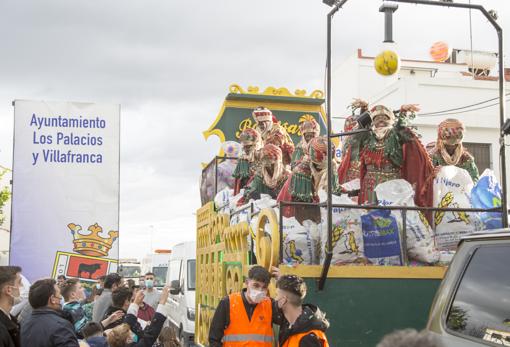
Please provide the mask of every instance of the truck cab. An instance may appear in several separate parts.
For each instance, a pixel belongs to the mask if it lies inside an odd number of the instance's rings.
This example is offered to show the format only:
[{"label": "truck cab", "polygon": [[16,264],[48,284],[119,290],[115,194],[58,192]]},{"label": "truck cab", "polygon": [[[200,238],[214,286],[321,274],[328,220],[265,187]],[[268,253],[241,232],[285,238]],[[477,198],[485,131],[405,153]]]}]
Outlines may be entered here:
[{"label": "truck cab", "polygon": [[510,346],[510,230],[506,229],[483,234],[475,234],[461,240],[456,254],[435,296],[427,325],[428,330],[438,335],[445,347],[506,346]]}]

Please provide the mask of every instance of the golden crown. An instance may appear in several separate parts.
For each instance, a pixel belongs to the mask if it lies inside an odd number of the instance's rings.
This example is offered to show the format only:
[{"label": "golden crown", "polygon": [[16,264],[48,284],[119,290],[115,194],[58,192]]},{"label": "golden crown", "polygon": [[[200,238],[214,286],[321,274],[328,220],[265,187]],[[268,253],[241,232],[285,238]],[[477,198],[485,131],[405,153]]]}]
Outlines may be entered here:
[{"label": "golden crown", "polygon": [[98,256],[102,257],[107,255],[112,246],[113,242],[118,238],[119,232],[113,230],[108,232],[108,238],[105,238],[100,235],[104,229],[96,223],[88,227],[89,233],[83,233],[81,226],[73,223],[69,223],[68,227],[73,235],[74,239],[74,251],[81,254],[91,256]]}]

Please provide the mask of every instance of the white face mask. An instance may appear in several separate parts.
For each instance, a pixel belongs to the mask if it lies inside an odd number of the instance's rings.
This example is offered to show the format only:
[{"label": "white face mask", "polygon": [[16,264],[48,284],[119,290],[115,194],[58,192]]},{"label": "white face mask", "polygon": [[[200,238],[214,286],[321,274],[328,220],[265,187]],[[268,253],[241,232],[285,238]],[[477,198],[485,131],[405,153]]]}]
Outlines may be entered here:
[{"label": "white face mask", "polygon": [[22,299],[21,294],[21,288],[19,287],[13,286],[9,286],[12,288],[16,288],[17,292],[17,294],[11,294],[11,296],[13,299],[13,305],[17,305],[17,304],[21,303]]},{"label": "white face mask", "polygon": [[261,290],[255,289],[250,288],[248,292],[249,297],[252,302],[257,303],[257,304],[261,302],[266,298],[266,294],[265,291]]}]

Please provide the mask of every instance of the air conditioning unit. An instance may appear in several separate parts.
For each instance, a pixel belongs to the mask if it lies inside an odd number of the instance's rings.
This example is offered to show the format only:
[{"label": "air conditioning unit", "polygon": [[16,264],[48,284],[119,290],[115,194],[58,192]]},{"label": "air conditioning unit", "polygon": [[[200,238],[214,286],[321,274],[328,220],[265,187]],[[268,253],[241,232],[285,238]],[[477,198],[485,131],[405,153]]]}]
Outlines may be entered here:
[{"label": "air conditioning unit", "polygon": [[498,54],[497,53],[464,49],[453,49],[452,56],[452,63],[467,64],[469,71],[473,72],[477,75],[488,75],[492,69],[496,66],[498,58]]}]

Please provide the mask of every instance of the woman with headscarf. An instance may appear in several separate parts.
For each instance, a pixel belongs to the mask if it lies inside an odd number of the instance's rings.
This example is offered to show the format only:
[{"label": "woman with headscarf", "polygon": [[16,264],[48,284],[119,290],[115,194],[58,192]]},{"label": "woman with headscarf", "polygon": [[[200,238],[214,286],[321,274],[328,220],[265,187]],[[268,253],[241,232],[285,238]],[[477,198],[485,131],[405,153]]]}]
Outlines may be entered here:
[{"label": "woman with headscarf", "polygon": [[301,160],[306,156],[308,152],[308,148],[310,141],[314,138],[318,137],[320,133],[320,126],[317,122],[313,116],[306,114],[300,118],[299,128],[301,133],[302,138],[300,142],[295,146],[295,149],[292,155],[292,159],[291,166],[293,170]]},{"label": "woman with headscarf", "polygon": [[272,144],[266,144],[263,148],[261,152],[260,166],[250,185],[246,188],[243,201],[248,201],[251,199],[259,199],[261,194],[269,194],[274,200],[278,195],[282,187],[288,178],[289,172],[284,165],[282,161],[282,152],[280,148]]},{"label": "woman with headscarf", "polygon": [[246,128],[240,135],[240,140],[242,147],[242,154],[238,161],[232,176],[235,178],[234,195],[236,195],[250,183],[256,172],[257,154],[261,146],[261,141],[260,134],[255,130],[251,128]]},{"label": "woman with headscarf", "polygon": [[474,182],[478,181],[479,173],[474,158],[463,146],[462,142],[465,130],[463,123],[456,119],[447,119],[439,124],[438,131],[438,136],[435,148],[432,152],[431,157],[434,167],[438,167],[442,166],[451,165],[464,169],[469,173]]}]

